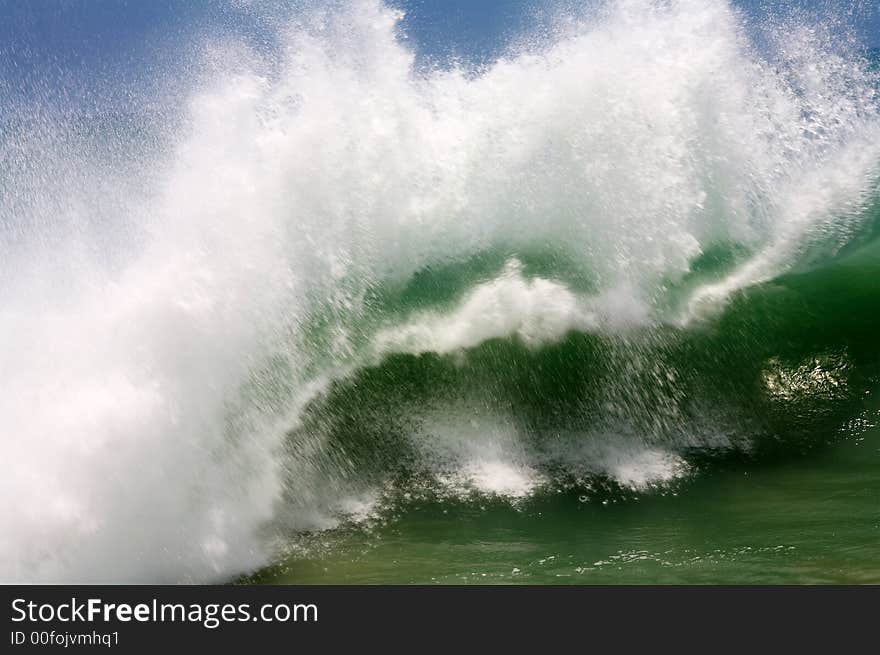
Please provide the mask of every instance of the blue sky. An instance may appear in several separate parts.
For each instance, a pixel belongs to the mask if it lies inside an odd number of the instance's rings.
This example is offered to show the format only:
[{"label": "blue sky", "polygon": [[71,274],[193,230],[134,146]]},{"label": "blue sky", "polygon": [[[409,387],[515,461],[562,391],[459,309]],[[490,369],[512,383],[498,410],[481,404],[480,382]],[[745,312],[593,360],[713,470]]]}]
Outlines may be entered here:
[{"label": "blue sky", "polygon": [[[42,92],[80,94],[86,89],[115,84],[114,80],[148,77],[151,70],[171,70],[187,55],[178,44],[194,42],[200,33],[244,30],[253,38],[260,39],[258,21],[231,3],[214,0],[0,0],[0,92],[5,85],[7,93],[42,88]],[[473,60],[492,58],[511,36],[528,28],[544,3],[526,0],[392,0],[407,12],[403,27],[423,59],[442,61],[452,56]],[[862,39],[871,47],[880,46],[880,2],[874,0],[855,1],[863,7],[855,22]],[[786,0],[735,0],[753,15],[761,6],[786,4]],[[801,5],[831,4],[844,17],[844,0],[800,0]]]}]

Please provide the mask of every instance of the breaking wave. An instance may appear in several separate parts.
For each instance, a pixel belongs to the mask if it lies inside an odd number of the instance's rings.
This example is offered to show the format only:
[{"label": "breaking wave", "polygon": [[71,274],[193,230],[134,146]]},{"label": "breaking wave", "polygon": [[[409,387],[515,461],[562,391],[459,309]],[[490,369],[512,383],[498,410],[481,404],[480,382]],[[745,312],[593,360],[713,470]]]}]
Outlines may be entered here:
[{"label": "breaking wave", "polygon": [[149,137],[117,124],[91,130],[36,107],[5,109],[0,168],[0,368],[3,372],[0,502],[0,580],[160,582],[222,580],[267,564],[286,533],[331,527],[343,518],[362,516],[395,493],[490,494],[517,502],[548,489],[608,486],[640,494],[676,481],[720,452],[808,448],[856,417],[859,399],[877,385],[878,173],[880,130],[875,69],[819,23],[751,25],[725,0],[617,0],[582,13],[561,12],[552,30],[520,42],[490,66],[426,68],[401,37],[398,10],[369,0],[308,7],[277,25],[270,53],[208,38],[184,108],[167,114],[167,129]]}]

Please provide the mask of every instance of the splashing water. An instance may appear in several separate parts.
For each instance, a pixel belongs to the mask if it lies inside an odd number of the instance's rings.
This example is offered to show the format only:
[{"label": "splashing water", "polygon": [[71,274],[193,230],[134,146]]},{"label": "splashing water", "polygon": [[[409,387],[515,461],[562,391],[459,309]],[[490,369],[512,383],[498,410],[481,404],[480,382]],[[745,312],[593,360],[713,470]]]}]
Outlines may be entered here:
[{"label": "splashing water", "polygon": [[[739,429],[736,408],[706,397],[700,372],[717,365],[678,351],[724,317],[742,290],[831,260],[864,234],[875,201],[880,135],[875,79],[866,61],[837,47],[815,24],[793,24],[758,43],[735,8],[721,0],[618,0],[584,15],[563,14],[551,34],[528,40],[479,72],[462,67],[425,70],[399,36],[400,12],[370,0],[308,9],[280,26],[272,55],[216,42],[163,146],[137,151],[134,138],[108,131],[89,142],[47,111],[28,121],[9,109],[0,170],[0,349],[3,476],[0,480],[0,579],[7,581],[197,581],[226,579],[270,562],[278,538],[292,531],[326,528],[407,468],[451,493],[477,492],[520,500],[557,481],[603,476],[628,489],[646,490],[686,474],[688,453],[744,446],[759,431]],[[790,395],[810,393],[775,370],[800,371],[806,363],[757,356],[753,368]],[[862,361],[843,344],[836,354],[840,376]],[[526,408],[528,388],[549,410]]]}]

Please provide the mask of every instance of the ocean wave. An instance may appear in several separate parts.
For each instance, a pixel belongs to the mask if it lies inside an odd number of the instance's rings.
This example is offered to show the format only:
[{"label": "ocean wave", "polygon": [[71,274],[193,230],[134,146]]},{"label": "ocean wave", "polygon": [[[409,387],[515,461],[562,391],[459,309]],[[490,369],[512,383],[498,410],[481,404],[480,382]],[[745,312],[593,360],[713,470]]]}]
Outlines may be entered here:
[{"label": "ocean wave", "polygon": [[[873,228],[880,140],[875,71],[808,22],[769,30],[760,46],[738,12],[725,0],[616,1],[593,14],[564,13],[550,34],[531,39],[479,72],[463,67],[423,70],[398,32],[400,13],[374,0],[312,6],[277,30],[278,49],[263,53],[206,37],[205,62],[191,74],[189,102],[169,118],[161,147],[126,150],[134,141],[114,130],[83,142],[63,119],[34,111],[39,127],[4,135],[0,177],[0,365],[9,384],[1,399],[3,461],[12,462],[0,484],[0,579],[7,581],[197,581],[225,579],[269,562],[277,534],[327,527],[346,514],[368,514],[377,490],[417,478],[453,493],[476,492],[518,499],[558,483],[579,485],[599,477],[636,492],[672,482],[701,457],[776,441],[803,444],[817,427],[838,424],[876,377],[873,281],[871,250],[846,250]],[[842,284],[835,275],[846,265],[857,268]]]}]

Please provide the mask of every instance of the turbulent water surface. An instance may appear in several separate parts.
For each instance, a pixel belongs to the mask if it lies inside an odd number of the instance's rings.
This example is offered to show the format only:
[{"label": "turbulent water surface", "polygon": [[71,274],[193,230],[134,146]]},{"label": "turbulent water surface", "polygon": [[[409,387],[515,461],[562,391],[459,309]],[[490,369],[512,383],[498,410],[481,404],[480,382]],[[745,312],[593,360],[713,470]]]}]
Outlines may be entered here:
[{"label": "turbulent water surface", "polygon": [[36,102],[4,106],[0,159],[0,365],[6,385],[1,396],[0,577],[3,581],[542,582],[880,582],[880,113],[873,57],[814,15],[750,21],[724,0],[620,0],[560,14],[539,36],[524,35],[501,59],[480,67],[422,65],[401,35],[398,11],[372,1],[310,5],[274,25],[277,47],[256,51],[230,39],[208,40],[183,104],[160,117],[81,121]]}]

